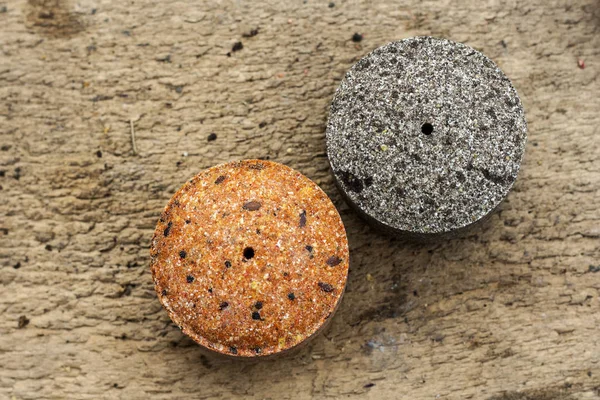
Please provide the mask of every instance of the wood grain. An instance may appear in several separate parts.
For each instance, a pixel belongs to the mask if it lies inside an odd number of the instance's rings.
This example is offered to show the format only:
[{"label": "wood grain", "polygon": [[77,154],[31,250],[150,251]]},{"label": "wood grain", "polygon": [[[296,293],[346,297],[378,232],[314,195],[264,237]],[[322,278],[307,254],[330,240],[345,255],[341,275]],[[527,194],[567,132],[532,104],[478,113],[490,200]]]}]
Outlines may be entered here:
[{"label": "wood grain", "polygon": [[[31,399],[327,398],[418,399],[600,399],[600,127],[600,2],[596,0],[494,0],[374,2],[297,0],[260,2],[210,1],[9,0],[0,4],[0,285],[0,398]],[[373,231],[348,209],[335,189],[325,153],[324,131],[331,97],[346,70],[360,57],[386,42],[420,34],[445,37],[472,45],[497,62],[511,79],[523,100],[529,125],[529,139],[522,171],[512,194],[485,226],[464,239],[426,245],[404,243]],[[318,182],[338,206],[348,231],[352,257],[347,294],[329,330],[294,357],[254,364],[209,359],[171,323],[154,293],[149,268],[149,243],[161,210],[178,187],[200,170],[228,160],[261,157],[285,163]],[[133,123],[137,153],[133,151],[129,121]],[[350,40],[356,31],[365,35],[360,44]],[[243,49],[232,51],[235,42],[242,42]]]}]

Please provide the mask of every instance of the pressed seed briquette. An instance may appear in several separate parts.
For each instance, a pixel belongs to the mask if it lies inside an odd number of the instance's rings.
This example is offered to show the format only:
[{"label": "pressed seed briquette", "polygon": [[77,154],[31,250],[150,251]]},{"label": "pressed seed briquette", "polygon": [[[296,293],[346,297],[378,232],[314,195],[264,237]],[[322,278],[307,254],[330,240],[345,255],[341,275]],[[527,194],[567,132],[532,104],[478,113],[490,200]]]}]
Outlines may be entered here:
[{"label": "pressed seed briquette", "polygon": [[[157,287],[170,287],[169,296],[160,299],[176,325],[206,349],[238,357],[260,357],[281,353],[297,346],[320,330],[339,302],[347,279],[348,261],[347,241],[341,220],[331,201],[315,184],[296,171],[269,161],[245,161],[226,164],[209,169],[190,180],[178,191],[165,210],[152,243],[152,271]],[[343,260],[334,268],[323,268],[332,254]],[[330,284],[333,290],[325,295],[318,282]],[[302,302],[298,303],[295,293],[302,293]],[[167,237],[163,232],[171,222]],[[186,253],[185,259],[179,255],[183,249]],[[215,184],[221,175],[227,178]],[[188,283],[188,276],[195,278]]]},{"label": "pressed seed briquette", "polygon": [[510,81],[494,62],[478,51],[464,44],[430,37],[414,37],[386,44],[362,58],[347,72],[333,99],[326,131],[328,156],[337,185],[350,205],[375,227],[416,239],[453,237],[490,215],[505,197],[516,180],[525,148],[527,129],[524,111],[518,95]]}]

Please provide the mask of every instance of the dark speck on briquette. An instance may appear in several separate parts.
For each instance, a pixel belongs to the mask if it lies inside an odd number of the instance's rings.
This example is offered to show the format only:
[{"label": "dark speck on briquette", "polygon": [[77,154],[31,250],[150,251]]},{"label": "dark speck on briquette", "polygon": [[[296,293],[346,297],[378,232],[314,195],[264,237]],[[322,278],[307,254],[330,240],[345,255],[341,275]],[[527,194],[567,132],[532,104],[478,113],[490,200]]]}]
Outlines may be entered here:
[{"label": "dark speck on briquette", "polygon": [[307,219],[306,216],[306,210],[304,210],[300,213],[299,226],[299,227],[303,227],[306,226]]},{"label": "dark speck on briquette", "polygon": [[164,230],[164,235],[166,238],[169,234],[172,226],[172,222],[168,222],[167,226]]},{"label": "dark speck on briquette", "polygon": [[252,211],[256,211],[260,209],[261,207],[261,203],[257,201],[252,201],[245,203],[242,208],[245,210]]},{"label": "dark speck on briquette", "polygon": [[192,275],[188,275],[186,278],[186,280],[188,283],[192,283],[195,279]]},{"label": "dark speck on briquette", "polygon": [[329,284],[324,282],[318,282],[318,286],[319,286],[321,290],[327,293],[331,292],[335,289]]},{"label": "dark speck on briquette", "polygon": [[235,354],[239,353],[238,352],[236,347],[232,346],[230,347],[229,348],[230,353]]},{"label": "dark speck on briquette", "polygon": [[165,296],[167,295],[167,290],[165,289],[163,289],[161,293],[164,297]]},{"label": "dark speck on briquette", "polygon": [[258,310],[262,309],[263,305],[264,304],[260,301],[257,301],[254,306],[257,310]]},{"label": "dark speck on briquette", "polygon": [[221,310],[223,310],[229,306],[229,303],[225,301],[224,301],[220,303],[219,308]]},{"label": "dark speck on briquette", "polygon": [[252,312],[252,316],[251,314],[253,320],[260,320],[261,318],[260,313],[256,311]]},{"label": "dark speck on briquette", "polygon": [[293,301],[294,299],[295,301],[295,294],[292,292],[287,295],[288,299]]},{"label": "dark speck on briquette", "polygon": [[213,141],[217,139],[217,134],[213,132],[214,133],[210,133],[207,138],[207,141]]},{"label": "dark speck on briquette", "polygon": [[342,260],[338,257],[336,256],[332,256],[328,258],[326,262],[328,266],[336,266],[340,264]]}]

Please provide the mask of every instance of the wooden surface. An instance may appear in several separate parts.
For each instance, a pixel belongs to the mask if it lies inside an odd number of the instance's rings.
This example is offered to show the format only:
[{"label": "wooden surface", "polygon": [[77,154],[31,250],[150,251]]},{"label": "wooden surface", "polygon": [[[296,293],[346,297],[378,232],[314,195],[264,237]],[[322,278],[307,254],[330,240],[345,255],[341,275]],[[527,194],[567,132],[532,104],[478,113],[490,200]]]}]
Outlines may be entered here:
[{"label": "wooden surface", "polygon": [[[600,399],[600,4],[599,0],[465,1],[408,0],[401,2],[335,1],[335,7],[313,0],[258,2],[209,1],[7,0],[0,2],[0,285],[0,399],[113,399],[263,398],[480,399]],[[493,59],[512,80],[523,100],[529,125],[529,140],[520,179],[499,212],[479,231],[463,239],[428,245],[403,243],[372,231],[346,207],[334,186],[325,154],[324,134],[329,102],[343,74],[357,59],[381,44],[421,33],[469,43]],[[149,241],[162,208],[178,187],[199,170],[230,159],[266,157],[296,168],[321,185],[341,211],[352,249],[348,292],[330,328],[295,357],[253,364],[209,359],[171,323],[155,296],[149,270]],[[355,31],[365,35],[360,44],[350,40]],[[137,154],[133,152],[130,122],[135,130]],[[237,40],[244,48],[228,55]],[[217,133],[216,141],[206,141],[211,132]],[[242,37],[257,27],[258,35]]]}]

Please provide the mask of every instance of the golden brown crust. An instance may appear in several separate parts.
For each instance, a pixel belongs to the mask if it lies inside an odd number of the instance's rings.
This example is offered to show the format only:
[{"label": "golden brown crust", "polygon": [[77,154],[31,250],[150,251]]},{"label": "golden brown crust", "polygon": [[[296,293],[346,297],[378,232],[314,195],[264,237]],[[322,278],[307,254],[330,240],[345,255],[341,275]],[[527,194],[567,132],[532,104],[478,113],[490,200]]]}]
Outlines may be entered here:
[{"label": "golden brown crust", "polygon": [[317,332],[335,310],[345,288],[349,263],[348,246],[344,227],[337,211],[325,193],[315,184],[300,173],[278,163],[255,160],[247,160],[220,165],[201,172],[181,188],[171,199],[158,222],[151,246],[151,269],[159,298],[173,320],[188,335],[204,347],[220,353],[244,357],[267,356],[293,348]]}]

